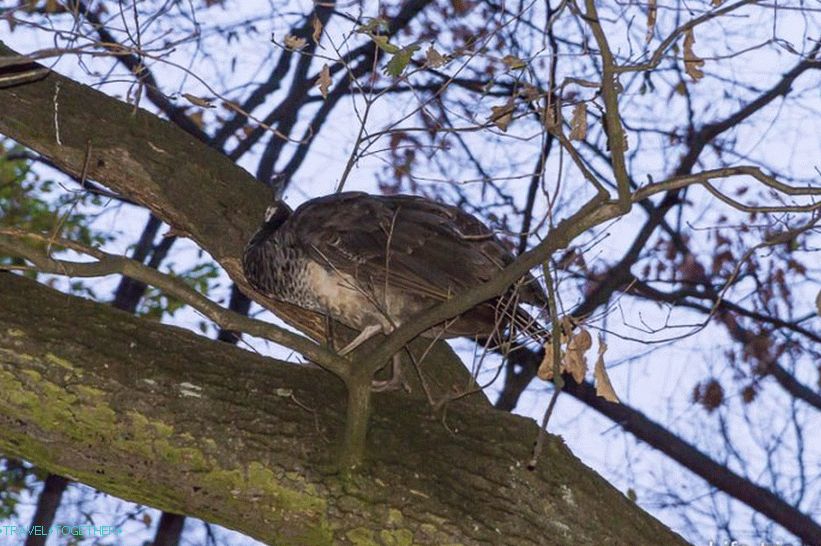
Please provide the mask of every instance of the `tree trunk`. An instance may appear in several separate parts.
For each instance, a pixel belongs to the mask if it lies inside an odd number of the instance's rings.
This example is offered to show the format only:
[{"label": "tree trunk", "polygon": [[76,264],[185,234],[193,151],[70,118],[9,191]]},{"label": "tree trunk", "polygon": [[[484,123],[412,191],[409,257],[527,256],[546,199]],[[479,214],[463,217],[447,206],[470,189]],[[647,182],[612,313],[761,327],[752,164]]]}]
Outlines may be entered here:
[{"label": "tree trunk", "polygon": [[[49,474],[45,480],[43,488],[39,496],[36,510],[31,522],[31,527],[38,526],[42,527],[47,531],[54,523],[54,519],[61,502],[63,494],[69,482],[63,477],[53,474]],[[44,546],[48,536],[47,532],[29,534],[26,539],[25,546]]]}]

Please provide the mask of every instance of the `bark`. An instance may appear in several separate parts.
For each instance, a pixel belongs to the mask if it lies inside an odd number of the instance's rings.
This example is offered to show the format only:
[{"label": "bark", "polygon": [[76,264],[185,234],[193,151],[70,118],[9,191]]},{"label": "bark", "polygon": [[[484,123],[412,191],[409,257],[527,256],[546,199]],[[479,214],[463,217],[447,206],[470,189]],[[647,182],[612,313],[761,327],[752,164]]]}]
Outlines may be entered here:
[{"label": "bark", "polygon": [[[45,480],[43,489],[38,498],[37,507],[31,522],[31,527],[40,526],[47,529],[53,525],[55,516],[60,505],[63,494],[69,482],[63,477],[53,474],[49,474]],[[24,546],[45,546],[47,534],[43,533],[35,533],[27,536]]]},{"label": "bark", "polygon": [[533,421],[475,404],[453,403],[448,409],[445,425],[418,399],[393,393],[376,396],[365,469],[347,479],[330,472],[344,413],[344,388],[336,378],[320,370],[281,363],[179,329],[146,321],[106,306],[60,293],[17,275],[0,273],[0,451],[126,499],[205,519],[275,544],[384,543],[538,544],[683,543],[680,539],[577,460],[556,436],[550,438],[536,471],[525,470],[537,429]]},{"label": "bark", "polygon": [[167,512],[163,512],[156,533],[155,538],[153,542],[153,546],[176,546],[179,544],[185,522],[185,517],[180,515]]}]

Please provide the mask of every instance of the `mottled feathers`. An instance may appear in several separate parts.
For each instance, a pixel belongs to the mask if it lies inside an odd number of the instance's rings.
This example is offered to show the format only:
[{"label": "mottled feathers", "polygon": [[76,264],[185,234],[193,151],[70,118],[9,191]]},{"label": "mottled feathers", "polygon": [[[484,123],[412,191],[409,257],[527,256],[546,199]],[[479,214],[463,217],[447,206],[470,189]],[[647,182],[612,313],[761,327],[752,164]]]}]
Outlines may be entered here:
[{"label": "mottled feathers", "polygon": [[[272,297],[328,314],[344,324],[360,330],[371,324],[379,324],[387,331],[420,311],[488,280],[513,260],[513,256],[481,221],[457,208],[420,197],[404,195],[380,196],[356,192],[347,192],[310,200],[290,214],[274,214],[249,243],[244,262],[247,278],[256,288]],[[515,314],[520,325],[533,322],[524,310],[506,300],[508,311],[500,311],[504,306],[496,299],[474,308],[449,325],[445,336],[488,336],[505,328],[510,322],[510,315]],[[528,274],[508,296],[520,302],[544,307],[546,299],[544,293],[534,278]],[[307,283],[291,277],[301,275]]]}]

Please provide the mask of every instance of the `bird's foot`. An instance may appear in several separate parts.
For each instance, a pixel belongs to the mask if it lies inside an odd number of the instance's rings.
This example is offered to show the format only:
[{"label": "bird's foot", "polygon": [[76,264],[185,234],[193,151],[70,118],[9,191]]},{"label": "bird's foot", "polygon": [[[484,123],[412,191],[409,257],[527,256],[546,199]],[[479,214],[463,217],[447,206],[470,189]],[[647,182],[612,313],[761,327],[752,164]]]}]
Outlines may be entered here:
[{"label": "bird's foot", "polygon": [[381,327],[377,325],[370,325],[364,329],[347,345],[338,351],[338,355],[344,356],[350,353],[360,345],[378,333],[382,331]]},{"label": "bird's foot", "polygon": [[387,392],[396,391],[402,389],[409,393],[412,392],[408,384],[405,380],[401,368],[401,359],[398,353],[394,356],[391,368],[391,377],[387,380],[372,380],[371,387],[372,392]]}]

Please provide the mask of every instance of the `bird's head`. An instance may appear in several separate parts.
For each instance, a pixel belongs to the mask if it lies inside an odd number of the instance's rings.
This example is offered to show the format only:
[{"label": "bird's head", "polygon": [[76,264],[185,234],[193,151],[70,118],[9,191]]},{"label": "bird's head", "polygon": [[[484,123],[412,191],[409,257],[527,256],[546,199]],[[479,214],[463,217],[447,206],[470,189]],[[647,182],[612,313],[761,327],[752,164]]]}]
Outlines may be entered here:
[{"label": "bird's head", "polygon": [[284,201],[276,200],[270,205],[266,209],[264,217],[264,223],[266,227],[275,229],[284,223],[291,214],[292,210]]},{"label": "bird's head", "polygon": [[279,200],[275,200],[272,204],[267,207],[263,221],[248,243],[248,247],[253,247],[265,241],[275,233],[285,222],[290,216],[292,212],[291,208],[283,201]]}]

